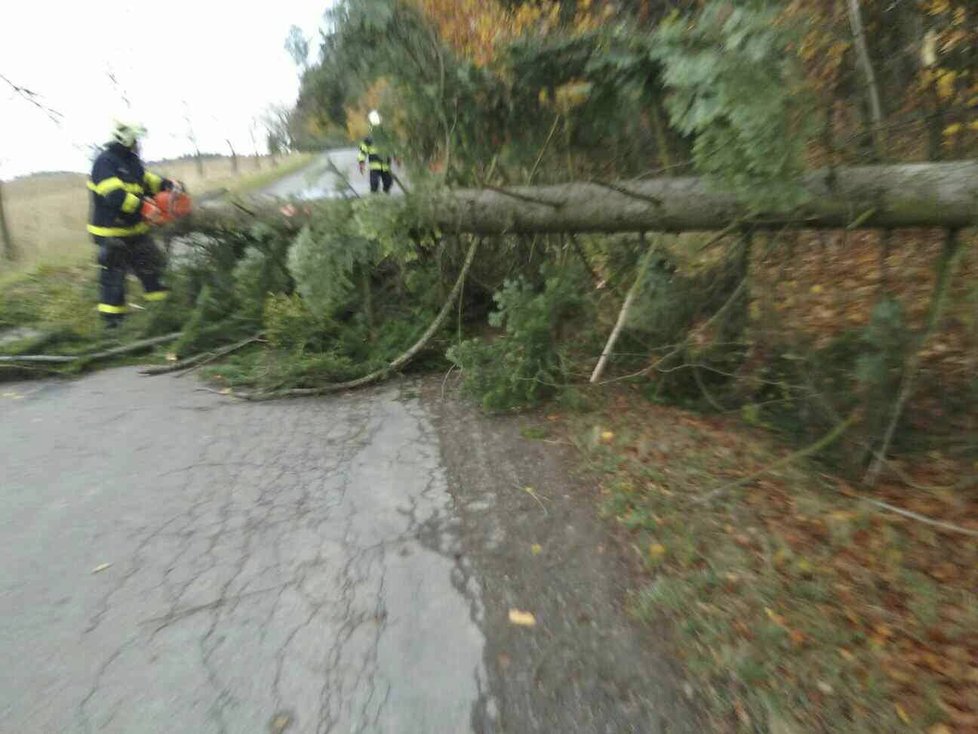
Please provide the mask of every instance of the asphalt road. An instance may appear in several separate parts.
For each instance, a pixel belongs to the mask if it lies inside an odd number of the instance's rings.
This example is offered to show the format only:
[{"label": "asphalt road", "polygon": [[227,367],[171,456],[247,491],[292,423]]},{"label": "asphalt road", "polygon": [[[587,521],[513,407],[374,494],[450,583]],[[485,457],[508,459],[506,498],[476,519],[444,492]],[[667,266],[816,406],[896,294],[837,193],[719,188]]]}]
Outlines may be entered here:
[{"label": "asphalt road", "polygon": [[321,401],[250,405],[198,390],[192,379],[147,378],[130,368],[111,370],[75,382],[5,386],[0,399],[0,718],[3,732],[266,732],[464,732],[484,690],[478,587],[458,585],[449,497],[429,422],[416,399],[393,389]]},{"label": "asphalt road", "polygon": [[[192,379],[142,377],[133,369],[116,369],[75,381],[0,386],[0,731],[61,732],[469,732],[474,710],[488,711],[477,583],[460,582],[446,482],[429,421],[416,400],[392,388],[347,398],[250,406],[198,390]],[[354,149],[321,155],[310,167],[275,184],[268,194],[309,199],[332,194],[340,181],[329,161],[363,194],[370,189],[357,170]]]},{"label": "asphalt road", "polygon": [[[488,418],[444,388],[447,381],[409,382],[323,399],[251,404],[201,389],[193,377],[144,377],[134,368],[119,368],[73,380],[0,384],[0,732],[198,734],[306,733],[475,734],[513,733],[650,734],[702,731],[685,705],[689,692],[647,630],[638,630],[625,611],[627,574],[596,516],[592,485],[567,471],[576,459],[526,439],[517,418]],[[335,187],[337,178],[323,156],[271,193],[312,198]],[[355,169],[355,152],[330,153],[340,170]],[[511,608],[535,614],[532,628],[510,623]]]}]

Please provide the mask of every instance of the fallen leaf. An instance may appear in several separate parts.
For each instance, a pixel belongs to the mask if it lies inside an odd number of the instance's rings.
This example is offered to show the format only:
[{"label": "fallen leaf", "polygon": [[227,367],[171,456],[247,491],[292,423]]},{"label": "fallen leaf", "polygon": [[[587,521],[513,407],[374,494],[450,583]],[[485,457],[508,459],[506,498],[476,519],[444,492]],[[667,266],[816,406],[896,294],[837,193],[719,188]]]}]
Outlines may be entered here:
[{"label": "fallen leaf", "polygon": [[784,617],[778,614],[771,609],[766,607],[765,611],[768,617],[777,625],[783,627],[786,625],[786,621]]},{"label": "fallen leaf", "polygon": [[949,581],[958,577],[958,568],[955,564],[948,562],[940,563],[937,567],[929,569],[929,575],[940,581]]},{"label": "fallen leaf", "polygon": [[655,543],[650,545],[648,549],[649,554],[653,559],[658,559],[664,556],[668,552],[665,546],[659,543]]},{"label": "fallen leaf", "polygon": [[751,720],[743,704],[739,701],[734,701],[734,708],[740,721],[746,726],[750,726]]},{"label": "fallen leaf", "polygon": [[531,552],[534,556],[538,555],[542,553],[542,546],[539,544],[533,544],[531,547]]},{"label": "fallen leaf", "polygon": [[614,438],[615,434],[611,431],[605,431],[601,432],[600,437],[603,442],[610,442]]},{"label": "fallen leaf", "polygon": [[220,389],[220,394],[223,395],[229,395],[233,392],[231,388],[225,388],[221,390]]},{"label": "fallen leaf", "polygon": [[169,362],[174,362],[178,360],[178,356],[176,353],[170,352],[165,355],[165,360]]},{"label": "fallen leaf", "polygon": [[849,484],[840,480],[837,484],[840,492],[844,495],[851,497],[857,497],[858,495],[857,491]]},{"label": "fallen leaf", "polygon": [[293,721],[290,715],[276,715],[273,719],[270,725],[270,730],[272,734],[283,734]]},{"label": "fallen leaf", "polygon": [[112,566],[112,563],[104,563],[95,567],[91,572],[92,574],[96,574],[106,570]]},{"label": "fallen leaf", "polygon": [[820,692],[826,695],[833,695],[834,691],[833,687],[827,683],[823,681],[817,681],[816,686]]},{"label": "fallen leaf", "polygon": [[855,656],[848,650],[844,648],[840,648],[839,651],[840,656],[844,659],[849,662],[855,662]]},{"label": "fallen leaf", "polygon": [[891,665],[884,665],[883,670],[889,677],[898,682],[907,685],[911,685],[916,679],[914,675],[904,670],[895,667]]},{"label": "fallen leaf", "polygon": [[16,400],[17,399],[21,399],[24,397],[20,394],[15,392],[4,392],[2,395],[3,398],[12,399]]},{"label": "fallen leaf", "polygon": [[814,574],[814,568],[811,562],[808,559],[802,558],[796,562],[796,569],[802,576],[808,577]]},{"label": "fallen leaf", "polygon": [[941,723],[929,727],[926,731],[927,734],[952,734],[951,729],[945,724]]},{"label": "fallen leaf", "polygon": [[895,704],[895,710],[899,717],[905,724],[910,725],[911,721],[909,716],[900,704]]},{"label": "fallen leaf", "polygon": [[516,609],[510,609],[509,614],[509,619],[510,623],[519,626],[532,627],[536,625],[536,621],[535,617],[531,612],[527,612]]}]

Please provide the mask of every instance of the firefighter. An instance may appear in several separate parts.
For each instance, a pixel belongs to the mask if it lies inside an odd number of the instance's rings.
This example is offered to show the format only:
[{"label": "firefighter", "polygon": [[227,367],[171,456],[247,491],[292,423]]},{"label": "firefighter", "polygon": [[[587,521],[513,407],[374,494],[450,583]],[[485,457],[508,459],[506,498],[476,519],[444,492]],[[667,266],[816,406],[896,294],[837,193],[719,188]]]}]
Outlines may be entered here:
[{"label": "firefighter", "polygon": [[142,283],[145,300],[152,302],[166,300],[169,291],[161,281],[164,264],[163,256],[149,235],[149,224],[143,217],[152,214],[153,204],[143,198],[174,188],[174,182],[146,170],[139,156],[139,141],[146,131],[142,125],[134,122],[115,121],[111,138],[95,160],[88,186],[91,193],[91,209],[88,230],[98,248],[100,299],[98,308],[107,329],[120,326],[126,312],[125,283],[127,272],[132,271]]},{"label": "firefighter", "polygon": [[389,194],[393,183],[392,165],[397,161],[392,152],[390,140],[381,126],[382,121],[379,113],[375,109],[369,113],[370,131],[361,143],[359,149],[358,162],[361,175],[365,173],[365,168],[369,163],[370,179],[370,188],[372,193],[377,193],[382,182],[384,193]]}]

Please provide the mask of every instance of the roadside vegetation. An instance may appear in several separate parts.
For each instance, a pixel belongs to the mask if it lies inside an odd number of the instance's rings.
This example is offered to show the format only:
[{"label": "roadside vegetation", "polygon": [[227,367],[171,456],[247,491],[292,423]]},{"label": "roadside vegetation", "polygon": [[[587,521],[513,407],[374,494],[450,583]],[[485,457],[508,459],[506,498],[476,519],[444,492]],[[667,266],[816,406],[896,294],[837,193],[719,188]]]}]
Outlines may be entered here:
[{"label": "roadside vegetation", "polygon": [[[304,70],[301,94],[290,120],[297,141],[362,135],[367,110],[381,109],[411,168],[410,195],[394,200],[365,198],[247,213],[195,218],[171,277],[176,295],[165,311],[140,313],[127,328],[132,339],[180,331],[179,340],[159,350],[160,364],[204,369],[219,391],[251,399],[317,394],[410,368],[452,371],[464,392],[486,410],[504,412],[540,407],[553,417],[552,439],[573,441],[603,489],[603,511],[634,566],[632,605],[639,619],[673,619],[674,643],[718,732],[970,732],[978,730],[978,242],[974,229],[873,231],[862,226],[872,212],[854,211],[848,229],[773,231],[746,217],[715,233],[580,235],[461,235],[436,225],[430,204],[446,186],[499,189],[512,185],[699,175],[753,212],[792,212],[805,198],[798,174],[845,165],[967,159],[978,155],[978,19],[969,0],[806,2],[699,0],[686,1],[348,0],[335,4],[319,62]],[[0,325],[35,325],[49,348],[76,348],[96,335],[83,305],[91,302],[91,273],[64,265],[0,283]]]}]

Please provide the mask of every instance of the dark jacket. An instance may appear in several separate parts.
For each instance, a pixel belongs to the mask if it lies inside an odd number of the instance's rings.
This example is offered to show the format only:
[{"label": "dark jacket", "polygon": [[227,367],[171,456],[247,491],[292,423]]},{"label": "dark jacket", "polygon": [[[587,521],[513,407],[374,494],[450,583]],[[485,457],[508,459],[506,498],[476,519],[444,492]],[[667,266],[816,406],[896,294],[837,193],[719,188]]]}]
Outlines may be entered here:
[{"label": "dark jacket", "polygon": [[163,190],[172,188],[172,182],[154,173],[145,170],[143,163],[135,152],[117,143],[109,143],[95,160],[88,186],[91,193],[91,206],[88,229],[90,234],[101,237],[123,237],[139,235],[148,231],[149,227],[141,218],[141,204],[143,195],[153,195]]}]

